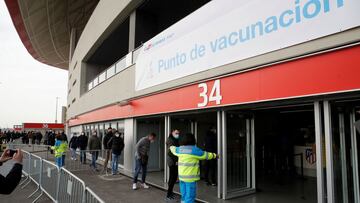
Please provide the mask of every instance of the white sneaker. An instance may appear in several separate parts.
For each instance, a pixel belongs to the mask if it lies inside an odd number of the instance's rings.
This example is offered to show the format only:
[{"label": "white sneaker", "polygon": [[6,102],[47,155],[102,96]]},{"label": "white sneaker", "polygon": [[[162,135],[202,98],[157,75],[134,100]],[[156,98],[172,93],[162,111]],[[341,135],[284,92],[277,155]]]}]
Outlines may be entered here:
[{"label": "white sneaker", "polygon": [[132,189],[135,190],[137,189],[137,184],[135,183],[133,183]]},{"label": "white sneaker", "polygon": [[144,189],[146,189],[151,188],[145,183],[143,183],[141,184]]}]

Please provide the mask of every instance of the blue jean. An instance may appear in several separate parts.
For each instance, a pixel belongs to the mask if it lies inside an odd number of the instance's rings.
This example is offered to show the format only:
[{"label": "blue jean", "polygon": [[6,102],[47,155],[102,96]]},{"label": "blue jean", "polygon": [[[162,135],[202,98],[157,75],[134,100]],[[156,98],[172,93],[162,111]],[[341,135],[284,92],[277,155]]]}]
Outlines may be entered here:
[{"label": "blue jean", "polygon": [[66,165],[65,164],[65,155],[62,155],[62,166]]},{"label": "blue jean", "polygon": [[76,157],[76,148],[71,148],[71,158],[75,159]]},{"label": "blue jean", "polygon": [[91,152],[92,156],[92,161],[90,165],[92,167],[95,169],[96,169],[96,161],[98,157],[99,152],[97,151],[93,151],[95,152]]},{"label": "blue jean", "polygon": [[138,176],[141,170],[142,170],[142,183],[146,183],[145,182],[147,171],[147,164],[142,164],[141,159],[136,159],[135,173],[134,176],[133,183],[137,183],[138,180]]},{"label": "blue jean", "polygon": [[196,182],[188,182],[180,181],[180,185],[181,199],[181,203],[193,203],[195,202],[196,194],[196,189],[197,187]]},{"label": "blue jean", "polygon": [[62,156],[60,157],[55,157],[55,162],[56,164],[59,168],[63,166],[63,157]]},{"label": "blue jean", "polygon": [[116,174],[118,171],[118,160],[120,156],[121,155],[117,155],[113,153],[112,154],[112,174]]},{"label": "blue jean", "polygon": [[86,163],[86,151],[84,150],[80,150],[80,159],[81,163]]}]

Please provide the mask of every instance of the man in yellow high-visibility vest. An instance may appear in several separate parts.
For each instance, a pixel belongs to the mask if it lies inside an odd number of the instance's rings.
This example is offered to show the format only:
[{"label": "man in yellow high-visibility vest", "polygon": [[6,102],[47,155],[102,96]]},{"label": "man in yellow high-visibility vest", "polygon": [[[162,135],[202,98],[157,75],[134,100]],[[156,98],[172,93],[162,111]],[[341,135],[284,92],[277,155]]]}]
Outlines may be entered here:
[{"label": "man in yellow high-visibility vest", "polygon": [[178,168],[180,184],[181,200],[182,203],[194,203],[196,196],[196,182],[200,180],[200,165],[199,160],[207,160],[214,159],[219,157],[217,154],[204,151],[194,145],[196,145],[196,140],[194,135],[190,133],[185,134],[180,140],[180,147],[173,146],[169,148],[174,155],[179,157],[178,164]]}]

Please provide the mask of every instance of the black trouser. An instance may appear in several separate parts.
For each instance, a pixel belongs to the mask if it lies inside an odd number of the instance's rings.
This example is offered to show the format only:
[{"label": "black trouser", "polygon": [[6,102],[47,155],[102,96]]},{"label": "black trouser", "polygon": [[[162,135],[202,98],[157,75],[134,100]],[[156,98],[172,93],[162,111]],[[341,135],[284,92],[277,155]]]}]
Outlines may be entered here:
[{"label": "black trouser", "polygon": [[216,174],[217,160],[215,159],[211,159],[213,160],[207,160],[205,164],[205,178],[206,182],[216,184],[217,180],[216,182]]},{"label": "black trouser", "polygon": [[173,194],[173,189],[178,177],[178,166],[176,165],[171,165],[173,166],[169,166],[169,172],[170,172],[169,176],[168,185],[168,189],[167,196],[169,196]]}]

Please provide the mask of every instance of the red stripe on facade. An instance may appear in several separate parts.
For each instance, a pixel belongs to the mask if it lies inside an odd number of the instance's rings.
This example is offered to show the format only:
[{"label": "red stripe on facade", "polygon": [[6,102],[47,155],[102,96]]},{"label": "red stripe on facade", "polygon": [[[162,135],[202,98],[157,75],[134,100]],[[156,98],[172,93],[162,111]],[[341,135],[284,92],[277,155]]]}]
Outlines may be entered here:
[{"label": "red stripe on facade", "polygon": [[23,123],[23,129],[64,129],[64,124],[58,123]]},{"label": "red stripe on facade", "polygon": [[[360,89],[360,46],[354,47],[309,57],[239,74],[221,78],[221,91],[222,97],[221,106],[285,98],[319,94],[341,91]],[[122,106],[115,105],[96,110],[76,117],[76,119],[69,120],[69,125],[73,126],[81,124],[121,118],[164,113],[185,110],[198,109],[197,104],[202,102],[202,98],[199,96],[201,89],[196,85],[189,86],[165,92],[131,101],[130,105]],[[207,82],[209,88],[208,93],[209,94],[214,81]],[[211,101],[207,107],[215,107],[218,105]]]},{"label": "red stripe on facade", "polygon": [[19,36],[22,42],[32,57],[39,61],[44,63],[44,62],[40,60],[40,56],[37,53],[33,47],[26,31],[22,16],[20,10],[19,5],[17,0],[5,0],[6,5],[10,14],[11,18]]}]

